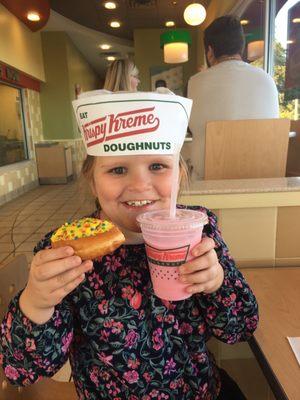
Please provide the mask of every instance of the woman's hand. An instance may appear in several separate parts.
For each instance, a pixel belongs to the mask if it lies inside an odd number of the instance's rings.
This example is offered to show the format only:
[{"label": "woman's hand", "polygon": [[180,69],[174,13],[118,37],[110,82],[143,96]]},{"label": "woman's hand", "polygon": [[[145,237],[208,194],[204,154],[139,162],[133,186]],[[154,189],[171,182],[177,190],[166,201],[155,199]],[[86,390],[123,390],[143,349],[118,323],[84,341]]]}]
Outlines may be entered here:
[{"label": "woman's hand", "polygon": [[192,255],[196,258],[184,264],[179,267],[180,277],[180,281],[184,283],[192,285],[187,287],[187,291],[191,293],[199,293],[203,292],[207,294],[212,293],[219,289],[223,282],[224,276],[224,272],[222,266],[219,264],[217,255],[214,249],[215,245],[213,239],[204,236],[201,242],[193,248]]},{"label": "woman's hand", "polygon": [[64,297],[77,287],[84,279],[86,272],[92,269],[93,265],[91,260],[82,261],[80,257],[74,255],[74,250],[70,247],[62,247],[55,249],[46,249],[39,252],[34,256],[31,264],[29,278],[28,282],[20,298],[20,308],[25,315],[34,322],[40,324],[47,322],[51,317],[54,311],[54,306],[60,303]]}]

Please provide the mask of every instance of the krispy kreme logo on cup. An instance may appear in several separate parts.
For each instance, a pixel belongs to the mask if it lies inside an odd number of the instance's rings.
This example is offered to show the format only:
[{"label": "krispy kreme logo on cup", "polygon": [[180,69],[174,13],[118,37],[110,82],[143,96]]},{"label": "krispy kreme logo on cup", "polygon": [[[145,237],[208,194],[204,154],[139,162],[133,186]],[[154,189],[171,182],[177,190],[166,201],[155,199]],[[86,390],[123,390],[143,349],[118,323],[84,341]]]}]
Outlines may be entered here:
[{"label": "krispy kreme logo on cup", "polygon": [[129,136],[147,133],[154,132],[158,129],[160,122],[159,118],[155,114],[155,106],[151,107],[143,108],[116,114],[111,114],[94,120],[82,125],[85,139],[87,147],[100,143],[118,139]]},{"label": "krispy kreme logo on cup", "polygon": [[185,138],[192,102],[191,100],[172,94],[164,94],[152,92],[137,92],[131,93],[121,92],[113,93],[101,90],[83,93],[78,100],[72,101],[78,125],[88,154],[93,156],[130,155],[173,154],[181,148]]},{"label": "krispy kreme logo on cup", "polygon": [[148,261],[153,264],[161,266],[175,266],[173,267],[179,266],[186,262],[189,251],[190,246],[188,245],[176,248],[166,249],[158,249],[151,246],[145,243]]}]

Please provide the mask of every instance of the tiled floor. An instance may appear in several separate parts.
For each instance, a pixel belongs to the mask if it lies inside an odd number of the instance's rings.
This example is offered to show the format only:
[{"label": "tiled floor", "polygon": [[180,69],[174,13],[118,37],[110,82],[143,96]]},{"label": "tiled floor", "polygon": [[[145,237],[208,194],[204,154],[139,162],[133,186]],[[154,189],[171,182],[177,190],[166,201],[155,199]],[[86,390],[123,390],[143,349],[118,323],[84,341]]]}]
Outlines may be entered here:
[{"label": "tiled floor", "polygon": [[5,264],[16,255],[22,253],[26,254],[29,263],[33,256],[32,251],[37,242],[42,238],[44,234],[68,220],[77,218],[87,214],[94,210],[94,206],[93,199],[85,185],[80,181],[76,181],[65,185],[54,185],[40,186],[32,191],[28,192],[16,199],[7,203],[0,207],[0,265]]}]

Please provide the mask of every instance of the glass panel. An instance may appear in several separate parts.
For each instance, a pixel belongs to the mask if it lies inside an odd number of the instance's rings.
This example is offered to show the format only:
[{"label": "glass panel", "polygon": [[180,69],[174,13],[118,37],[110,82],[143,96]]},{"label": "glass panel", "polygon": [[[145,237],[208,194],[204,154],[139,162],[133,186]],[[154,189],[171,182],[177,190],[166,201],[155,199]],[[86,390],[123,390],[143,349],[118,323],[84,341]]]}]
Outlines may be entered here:
[{"label": "glass panel", "polygon": [[275,36],[274,51],[274,78],[279,92],[280,114],[281,118],[300,119],[300,33],[300,0],[276,0]]},{"label": "glass panel", "polygon": [[258,67],[263,68],[264,64],[264,35],[265,13],[265,0],[253,0],[249,5],[244,12],[241,17],[241,22],[243,26],[246,38],[246,43],[244,55],[244,60]]},{"label": "glass panel", "polygon": [[28,158],[26,148],[23,119],[21,92],[19,89],[0,83],[0,166],[6,165],[22,161]]}]

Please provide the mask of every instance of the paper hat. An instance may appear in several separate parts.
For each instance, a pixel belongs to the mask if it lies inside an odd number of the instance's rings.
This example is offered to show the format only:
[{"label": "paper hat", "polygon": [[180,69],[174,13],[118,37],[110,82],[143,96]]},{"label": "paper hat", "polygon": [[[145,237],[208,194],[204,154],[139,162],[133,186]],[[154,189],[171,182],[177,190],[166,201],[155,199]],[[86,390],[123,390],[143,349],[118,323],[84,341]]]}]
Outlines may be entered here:
[{"label": "paper hat", "polygon": [[94,156],[144,155],[159,154],[173,154],[181,149],[185,137],[193,101],[173,94],[169,91],[165,94],[153,92],[122,92],[114,93],[103,90],[97,90],[81,94],[79,99],[72,101],[76,117],[88,154]]}]

